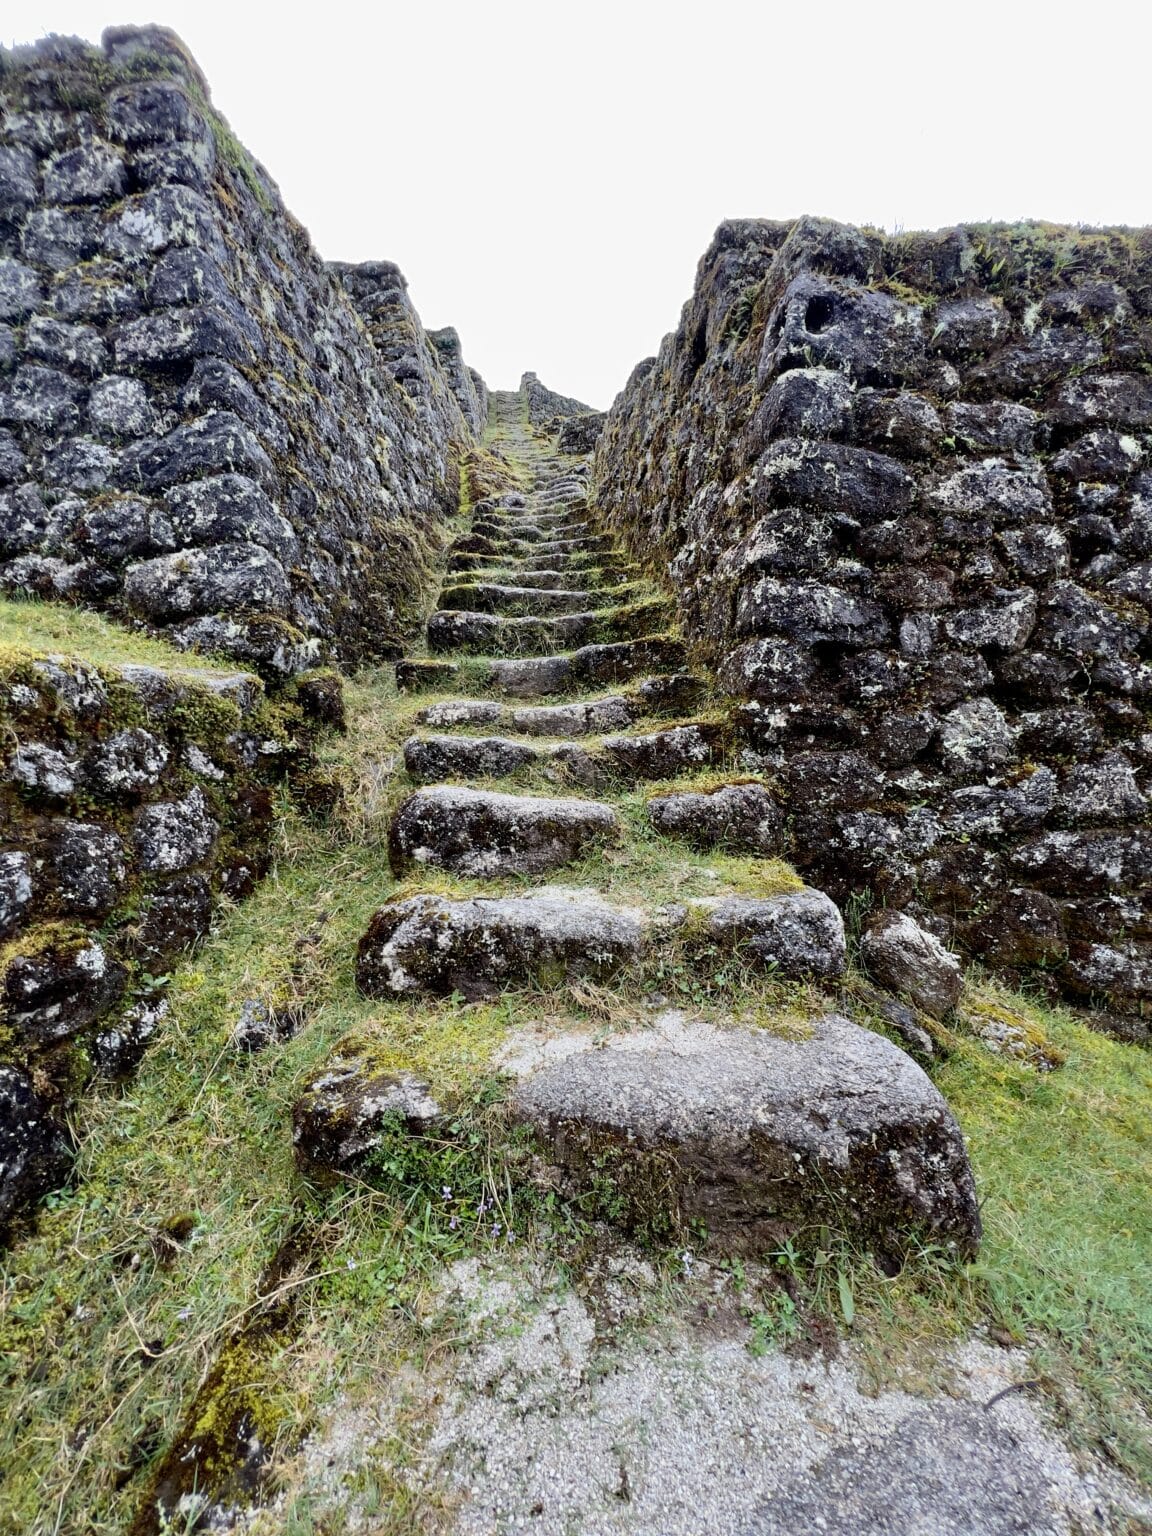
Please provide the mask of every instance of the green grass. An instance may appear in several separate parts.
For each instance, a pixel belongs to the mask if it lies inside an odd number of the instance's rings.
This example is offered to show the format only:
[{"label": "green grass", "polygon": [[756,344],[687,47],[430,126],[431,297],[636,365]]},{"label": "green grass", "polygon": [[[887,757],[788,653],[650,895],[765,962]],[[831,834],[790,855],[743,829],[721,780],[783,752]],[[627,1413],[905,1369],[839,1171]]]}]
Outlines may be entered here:
[{"label": "green grass", "polygon": [[186,671],[238,671],[235,661],[217,660],[192,652],[183,652],[160,640],[122,626],[89,610],[35,600],[0,599],[0,650],[27,654],[49,652],[75,655],[95,665],[113,667],[129,664],[141,664]]}]

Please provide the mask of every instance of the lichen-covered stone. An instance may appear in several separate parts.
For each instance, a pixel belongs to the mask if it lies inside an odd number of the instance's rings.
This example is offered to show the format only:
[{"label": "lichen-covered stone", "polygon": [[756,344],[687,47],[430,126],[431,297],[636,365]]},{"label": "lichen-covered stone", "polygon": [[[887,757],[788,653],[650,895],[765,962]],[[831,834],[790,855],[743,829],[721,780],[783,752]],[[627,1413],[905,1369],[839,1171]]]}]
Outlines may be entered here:
[{"label": "lichen-covered stone", "polygon": [[843,973],[846,962],[846,945],[843,919],[835,903],[820,890],[809,889],[763,898],[736,896],[713,898],[698,903],[706,918],[706,931],[712,941],[737,951],[746,959],[790,977],[833,979]]},{"label": "lichen-covered stone", "polygon": [[460,900],[424,895],[389,903],[377,911],[357,949],[357,986],[369,996],[394,997],[426,992],[443,996],[458,993],[469,999],[492,995],[507,985],[554,984],[583,976],[602,981],[639,955],[650,923],[644,913],[608,904],[594,892],[547,886],[524,896]]},{"label": "lichen-covered stone", "polygon": [[387,1127],[398,1123],[416,1134],[431,1129],[442,1117],[442,1111],[424,1083],[410,1074],[395,1075],[375,1067],[365,1057],[337,1055],[324,1071],[309,1081],[293,1109],[293,1143],[298,1164],[311,1177],[322,1180],[359,1169],[380,1144]]},{"label": "lichen-covered stone", "polygon": [[780,851],[783,829],[783,817],[776,799],[764,785],[750,782],[725,785],[702,793],[680,792],[654,797],[647,802],[647,816],[658,832],[680,839],[699,849],[720,848],[736,852],[770,856]]},{"label": "lichen-covered stone", "polygon": [[7,1236],[14,1217],[33,1208],[44,1195],[60,1187],[68,1175],[72,1164],[73,1149],[68,1130],[53,1117],[50,1106],[35,1090],[28,1074],[12,1066],[0,1064],[0,1238]]},{"label": "lichen-covered stone", "polygon": [[151,871],[169,873],[184,869],[205,859],[212,850],[219,832],[219,824],[210,816],[202,790],[197,786],[179,801],[155,802],[143,809],[135,820],[134,841],[141,868]]},{"label": "lichen-covered stone", "polygon": [[501,736],[481,738],[439,735],[408,738],[403,748],[405,770],[416,783],[431,784],[448,778],[496,778],[508,776],[535,762],[539,754],[532,748]]},{"label": "lichen-covered stone", "polygon": [[124,968],[110,958],[98,938],[84,930],[61,927],[23,942],[15,941],[4,958],[0,983],[0,1015],[20,1040],[41,1046],[76,1035],[103,1015],[119,997],[125,978]]},{"label": "lichen-covered stone", "polygon": [[[889,1256],[904,1252],[917,1237],[928,1237],[971,1256],[982,1234],[974,1184],[961,1132],[942,1096],[919,1067],[892,1043],[833,1014],[817,1021],[806,1039],[781,1039],[761,1030],[721,1029],[672,1017],[593,1050],[578,1051],[526,1078],[513,1092],[514,1113],[539,1131],[577,1188],[588,1190],[607,1163],[614,1168],[614,1218],[625,1223],[655,1219],[706,1232],[709,1245],[730,1251],[759,1253],[799,1227],[824,1222]],[[653,1192],[654,1180],[664,1210],[644,1209],[637,1191]]]},{"label": "lichen-covered stone", "polygon": [[513,874],[540,874],[569,863],[619,834],[619,821],[611,807],[594,801],[507,795],[461,787],[438,786],[417,791],[402,804],[391,823],[389,849],[393,869],[398,875],[413,866],[429,865],[476,878]]},{"label": "lichen-covered stone", "polygon": [[959,959],[907,913],[889,911],[882,914],[869,925],[862,941],[862,952],[865,963],[876,980],[897,994],[906,995],[920,1010],[942,1018],[956,1006],[962,989],[963,977]]}]

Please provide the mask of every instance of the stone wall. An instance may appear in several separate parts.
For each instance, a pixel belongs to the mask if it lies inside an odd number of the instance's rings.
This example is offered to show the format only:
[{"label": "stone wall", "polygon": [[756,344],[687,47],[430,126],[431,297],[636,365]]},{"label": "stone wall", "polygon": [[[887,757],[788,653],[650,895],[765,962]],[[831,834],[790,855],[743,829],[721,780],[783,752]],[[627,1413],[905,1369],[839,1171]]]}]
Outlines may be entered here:
[{"label": "stone wall", "polygon": [[401,349],[382,362],[345,289],[320,260],[263,169],[254,164],[210,104],[206,82],[177,39],[162,28],[110,30],[99,48],[58,38],[0,56],[0,589],[69,598],[163,629],[176,644],[224,652],[272,677],[291,674],[324,655],[345,663],[394,650],[424,612],[442,518],[457,507],[459,455],[484,418],[483,387],[464,369],[456,341],[429,342],[405,297]]},{"label": "stone wall", "polygon": [[551,431],[558,430],[567,419],[595,414],[593,408],[571,397],[565,397],[547,388],[538,378],[534,372],[525,372],[521,377],[520,392],[525,399],[529,422],[535,427]]},{"label": "stone wall", "polygon": [[95,1074],[118,1077],[133,1068],[165,1011],[161,977],[206,932],[218,897],[242,898],[269,867],[275,781],[310,765],[313,728],[305,708],[331,716],[340,694],[335,678],[317,674],[267,701],[261,679],[251,674],[132,665],[105,668],[56,654],[6,651],[0,658],[0,721],[7,744],[0,768],[0,1237],[14,1216],[65,1177],[71,1156],[64,1115],[72,1096]]},{"label": "stone wall", "polygon": [[366,326],[387,372],[410,398],[418,415],[426,421],[431,440],[440,444],[462,444],[482,431],[487,419],[487,389],[478,373],[464,364],[460,338],[453,328],[427,333],[409,297],[405,277],[393,262],[371,262],[358,264],[329,263],[330,269],[344,286]]},{"label": "stone wall", "polygon": [[596,495],[608,521],[676,593],[685,622],[733,696],[748,765],[772,772],[788,809],[796,862],[842,901],[855,895],[921,912],[943,935],[1009,970],[1038,967],[1072,993],[1135,1012],[1152,998],[1152,840],[1146,807],[1152,756],[1152,231],[988,227],[897,237],[807,219],[795,224],[743,221],[722,225],[700,265],[695,292],[657,358],[641,363],[614,404],[595,458]]}]

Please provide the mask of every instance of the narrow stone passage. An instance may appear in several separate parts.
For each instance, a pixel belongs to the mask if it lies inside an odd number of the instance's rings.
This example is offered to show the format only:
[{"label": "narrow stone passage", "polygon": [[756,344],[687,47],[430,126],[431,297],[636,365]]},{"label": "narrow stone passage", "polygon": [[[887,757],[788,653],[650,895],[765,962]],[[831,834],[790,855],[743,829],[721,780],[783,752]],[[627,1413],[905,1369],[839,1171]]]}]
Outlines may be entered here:
[{"label": "narrow stone passage", "polygon": [[[392,818],[389,851],[393,872],[411,885],[436,874],[431,889],[396,897],[378,910],[359,946],[356,981],[368,996],[490,996],[511,988],[588,980],[626,986],[658,949],[679,946],[702,968],[731,959],[750,973],[796,983],[835,984],[846,968],[843,916],[828,896],[780,870],[782,817],[769,785],[734,773],[739,753],[730,718],[674,628],[673,606],[597,527],[589,502],[586,459],[557,454],[521,420],[521,396],[492,396],[490,430],[528,488],[483,499],[451,549],[439,608],[427,623],[428,656],[410,656],[396,666],[401,688],[437,690],[402,751],[412,789]],[[831,1218],[890,1252],[921,1230],[971,1253],[980,1235],[975,1193],[962,1138],[944,1099],[916,1063],[881,1036],[829,1010],[798,1038],[766,1029],[720,1028],[672,1011],[603,1049],[568,1039],[555,1062],[523,1072],[511,1108],[550,1141],[556,1160],[578,1184],[606,1141],[669,1159],[677,1219],[703,1225],[716,1240],[748,1248],[813,1215]],[[636,789],[654,786],[642,805],[646,836],[743,856],[752,875],[736,887],[717,874],[714,894],[678,899],[675,889],[634,889],[623,906],[597,890],[597,857],[627,866],[636,851]],[[482,882],[479,891],[444,894],[444,879]],[[574,867],[579,885],[542,883]],[[623,1225],[636,1217],[622,1201]]]}]

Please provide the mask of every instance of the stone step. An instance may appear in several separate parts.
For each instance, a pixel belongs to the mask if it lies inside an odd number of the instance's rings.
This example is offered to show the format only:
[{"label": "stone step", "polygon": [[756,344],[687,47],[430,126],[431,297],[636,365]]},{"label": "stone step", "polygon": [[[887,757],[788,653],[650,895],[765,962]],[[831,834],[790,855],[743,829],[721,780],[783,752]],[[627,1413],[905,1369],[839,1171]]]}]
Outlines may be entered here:
[{"label": "stone step", "polygon": [[447,997],[457,993],[470,1000],[496,994],[508,985],[555,985],[583,977],[603,982],[641,953],[651,921],[646,913],[609,904],[594,891],[547,886],[524,896],[460,899],[424,894],[389,903],[376,912],[357,950],[356,981],[361,991],[371,997],[392,997],[423,993]]},{"label": "stone step", "polygon": [[670,605],[665,599],[659,598],[599,610],[545,617],[512,618],[465,610],[442,610],[432,615],[427,626],[428,645],[433,652],[457,651],[498,656],[545,656],[557,650],[629,640],[647,633],[670,618]]},{"label": "stone step", "polygon": [[646,810],[651,825],[663,835],[676,838],[700,850],[723,849],[736,853],[770,856],[781,852],[785,817],[770,790],[763,783],[747,781],[720,786],[703,793],[685,792],[654,796],[647,803]]},{"label": "stone step", "polygon": [[526,735],[568,738],[602,734],[607,731],[628,729],[640,712],[634,704],[622,696],[617,695],[591,701],[549,706],[526,707],[510,711],[511,725],[517,731]]},{"label": "stone step", "polygon": [[[612,775],[630,782],[651,781],[677,778],[713,764],[721,759],[728,748],[730,732],[728,721],[692,722],[658,731],[641,734],[606,737],[600,742],[597,757],[603,761]],[[569,762],[569,772],[578,771],[575,764]]]},{"label": "stone step", "polygon": [[642,680],[632,692],[643,715],[681,717],[689,715],[699,706],[708,693],[708,685],[705,680],[687,672],[678,671],[671,673],[653,675]]},{"label": "stone step", "polygon": [[506,492],[499,495],[481,499],[474,504],[473,515],[477,516],[490,512],[510,511],[523,512],[528,508],[528,495],[522,492]]},{"label": "stone step", "polygon": [[614,780],[630,783],[678,778],[710,765],[721,758],[727,746],[728,732],[726,722],[700,722],[642,735],[605,737],[594,746],[533,747],[507,738],[446,735],[413,736],[402,747],[407,772],[416,782],[435,783],[448,778],[478,779],[507,777],[537,763],[552,763],[573,782],[587,788],[607,788]]},{"label": "stone step", "polygon": [[460,671],[459,664],[449,661],[418,658],[404,658],[395,664],[395,674],[397,686],[403,693],[447,686],[456,679]]},{"label": "stone step", "polygon": [[531,1037],[506,1045],[502,1064],[525,1075],[510,1099],[514,1114],[548,1141],[550,1157],[590,1194],[603,1185],[603,1149],[613,1149],[610,1201],[597,1213],[629,1229],[651,1220],[651,1189],[659,1178],[662,1204],[686,1230],[705,1231],[710,1248],[744,1254],[764,1253],[801,1229],[825,1224],[888,1258],[904,1253],[914,1239],[928,1238],[967,1258],[978,1250],[981,1228],[974,1180],[960,1130],[942,1094],[908,1055],[883,1037],[834,1014],[815,1020],[803,1038],[784,1038],[763,1030],[720,1028],[670,1012],[649,1028],[602,1040],[598,1036],[565,1037],[566,1054],[542,1052]]},{"label": "stone step", "polygon": [[500,736],[484,737],[439,734],[428,736],[414,736],[405,741],[402,749],[406,772],[413,781],[422,784],[435,784],[450,779],[484,779],[508,777],[537,762],[541,755],[537,749]]},{"label": "stone step", "polygon": [[761,898],[732,895],[697,900],[691,904],[704,916],[706,937],[725,951],[738,951],[748,964],[765,967],[791,978],[806,977],[829,982],[842,976],[846,966],[846,939],[842,914],[825,892],[806,887],[798,891]]},{"label": "stone step", "polygon": [[491,519],[478,519],[473,522],[472,532],[495,541],[505,546],[512,542],[538,543],[567,539],[580,539],[589,535],[592,531],[586,521],[565,520],[552,525],[547,525],[526,519],[504,522]]},{"label": "stone step", "polygon": [[607,601],[626,603],[637,595],[635,587],[604,591],[545,588],[488,582],[475,582],[445,587],[441,592],[439,604],[441,610],[480,612],[507,617],[536,617],[589,612],[605,605]]},{"label": "stone step", "polygon": [[[538,591],[571,590],[585,585],[598,593],[626,584],[637,574],[636,570],[604,565],[589,565],[582,568],[527,568],[492,559],[491,564],[458,567],[449,562],[448,571],[462,570],[471,572],[476,580],[487,583],[533,589]],[[456,558],[471,561],[488,561],[488,557],[465,556]],[[465,585],[460,580],[453,585]]]},{"label": "stone step", "polygon": [[602,699],[550,706],[538,706],[513,709],[495,702],[465,700],[449,701],[431,706],[417,716],[418,723],[435,728],[476,725],[493,725],[525,735],[570,738],[627,729],[640,712],[639,708],[622,695],[613,695]]},{"label": "stone step", "polygon": [[476,507],[474,514],[474,518],[490,522],[505,530],[519,522],[524,522],[543,527],[554,527],[574,520],[579,515],[574,509],[560,508],[549,510],[527,507],[516,510],[491,509]]},{"label": "stone step", "polygon": [[485,685],[506,696],[530,698],[566,693],[578,688],[613,685],[644,674],[681,668],[687,659],[687,648],[682,640],[664,635],[651,635],[632,641],[583,647],[568,656],[561,655],[493,661],[486,676]]},{"label": "stone step", "polygon": [[433,866],[472,878],[542,874],[577,859],[597,846],[615,840],[621,831],[618,817],[610,806],[593,800],[519,796],[440,785],[416,790],[399,808],[390,827],[389,854],[394,874],[401,875],[414,866]]}]

